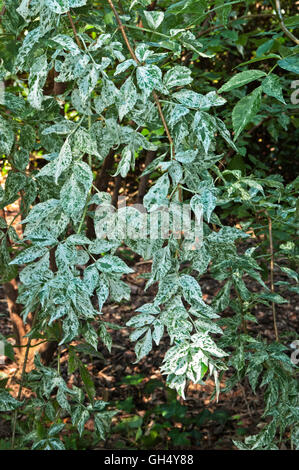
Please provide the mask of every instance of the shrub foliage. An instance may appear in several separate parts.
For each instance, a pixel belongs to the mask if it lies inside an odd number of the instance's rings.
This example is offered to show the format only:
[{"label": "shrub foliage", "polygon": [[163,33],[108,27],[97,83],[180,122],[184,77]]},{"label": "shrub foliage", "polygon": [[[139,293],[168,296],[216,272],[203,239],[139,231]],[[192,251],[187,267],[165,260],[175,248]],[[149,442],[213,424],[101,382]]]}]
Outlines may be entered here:
[{"label": "shrub foliage", "polygon": [[[277,326],[279,307],[297,288],[295,239],[296,231],[296,193],[298,182],[279,170],[291,168],[298,122],[296,115],[296,75],[299,71],[298,42],[294,32],[299,23],[291,2],[267,1],[184,0],[179,2],[138,0],[107,1],[73,0],[6,0],[1,11],[0,77],[4,82],[0,103],[0,152],[6,179],[0,194],[0,239],[1,279],[7,292],[18,280],[18,298],[10,310],[18,345],[14,348],[23,365],[18,397],[14,399],[4,381],[0,383],[0,411],[12,413],[13,435],[37,449],[64,449],[64,417],[68,416],[81,435],[87,420],[94,419],[96,437],[104,440],[114,411],[96,398],[95,386],[86,366],[86,358],[98,355],[98,345],[111,349],[110,325],[101,319],[102,306],[108,301],[120,302],[130,300],[130,289],[122,277],[133,270],[120,256],[124,245],[145,260],[153,260],[146,287],[157,284],[157,294],[151,303],[141,306],[128,323],[138,362],[159,344],[164,333],[170,337],[170,346],[160,364],[168,386],[184,397],[188,381],[201,384],[209,374],[215,381],[215,397],[220,393],[220,378],[226,374],[225,392],[247,379],[254,393],[260,387],[265,397],[264,426],[260,432],[235,443],[240,449],[276,449],[287,435],[292,447],[299,446],[298,393],[294,364]],[[151,176],[143,200],[146,221],[157,206],[190,206],[193,229],[203,210],[202,243],[191,250],[188,236],[170,231],[168,238],[134,237],[133,231],[125,235],[104,225],[105,211],[97,212],[97,206],[108,208],[112,201],[106,178],[114,180],[116,186],[128,176],[137,183]],[[273,316],[274,342],[269,342],[261,334],[255,315],[257,304]],[[207,272],[223,286],[210,305],[204,301],[201,290],[201,279]],[[61,375],[60,350],[68,349],[68,374],[79,372],[83,387],[67,387],[67,377]],[[5,220],[5,207],[20,200],[21,233]],[[139,212],[129,205],[110,216],[120,217],[137,231]],[[46,344],[56,348],[56,356],[47,362],[38,351],[30,371],[25,371],[33,352]],[[33,432],[22,436],[16,422],[19,411],[29,415]],[[24,400],[21,393],[24,386],[32,391],[31,398]],[[152,157],[142,175],[139,170],[147,155]],[[280,269],[285,281],[275,282],[274,272]],[[7,355],[12,357],[12,347],[3,336]],[[253,279],[260,289],[251,290],[249,280]]]}]

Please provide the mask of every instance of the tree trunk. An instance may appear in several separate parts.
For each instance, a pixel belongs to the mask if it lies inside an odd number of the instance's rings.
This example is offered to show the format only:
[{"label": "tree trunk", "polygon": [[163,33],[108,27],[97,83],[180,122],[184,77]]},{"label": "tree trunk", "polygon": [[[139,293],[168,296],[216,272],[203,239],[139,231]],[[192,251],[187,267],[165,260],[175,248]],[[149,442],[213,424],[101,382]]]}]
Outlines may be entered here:
[{"label": "tree trunk", "polygon": [[[8,306],[8,310],[14,333],[17,345],[23,346],[26,342],[25,333],[26,335],[26,329],[23,321],[20,315],[21,311],[21,305],[16,303],[17,295],[18,297],[18,292],[17,281],[14,279],[3,285],[4,292]],[[17,349],[20,353],[21,348]]]}]

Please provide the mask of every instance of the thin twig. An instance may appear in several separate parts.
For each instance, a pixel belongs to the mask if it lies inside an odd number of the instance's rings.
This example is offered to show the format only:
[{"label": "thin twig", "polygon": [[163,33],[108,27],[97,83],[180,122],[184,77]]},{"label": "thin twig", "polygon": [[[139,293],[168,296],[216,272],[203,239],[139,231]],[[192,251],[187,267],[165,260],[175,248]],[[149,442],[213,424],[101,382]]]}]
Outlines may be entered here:
[{"label": "thin twig", "polygon": [[145,261],[140,261],[136,263],[136,267],[137,265],[152,264],[152,260],[143,260]]},{"label": "thin twig", "polygon": [[244,386],[240,383],[239,385],[241,389],[244,399],[247,409],[248,413],[250,416],[251,418],[252,416],[252,412],[250,408],[249,402],[248,402]]},{"label": "thin twig", "polygon": [[134,60],[138,63],[140,63],[135,54],[133,49],[132,48],[128,38],[121,20],[117,11],[112,1],[113,0],[108,0],[108,2],[114,14],[120,30],[124,40],[131,55]]},{"label": "thin twig", "polygon": [[59,376],[61,373],[61,346],[58,346],[57,357],[57,372]]},{"label": "thin twig", "polygon": [[[31,346],[30,344],[29,348],[35,348],[40,345],[48,342],[46,341],[48,340],[43,340],[45,341],[42,341],[38,343]],[[13,348],[26,348],[28,347],[28,343],[25,345],[12,345]]]},{"label": "thin twig", "polygon": [[227,26],[228,25],[234,22],[245,19],[253,19],[258,17],[262,18],[263,17],[274,17],[276,16],[271,13],[267,14],[259,14],[245,15],[238,18],[233,19],[227,22],[227,24],[214,25],[206,29],[201,31],[197,36],[197,38],[198,38],[208,33],[216,30],[222,28],[226,28]]},{"label": "thin twig", "polygon": [[[139,60],[138,60],[132,47],[130,43],[123,24],[115,7],[112,1],[113,0],[107,0],[114,14],[120,30],[131,56],[140,66],[141,64]],[[171,150],[172,152],[173,150],[173,141],[169,131],[167,123],[164,116],[159,98],[155,91],[152,92],[153,97],[158,109],[159,114],[161,119],[168,139],[170,144]]]},{"label": "thin twig", "polygon": [[79,48],[83,47],[82,46],[77,34],[77,33],[73,20],[69,11],[68,10],[67,14],[73,31],[76,42]]},{"label": "thin twig", "polygon": [[281,28],[285,33],[295,44],[299,45],[299,39],[298,39],[289,31],[285,25],[283,16],[281,10],[280,0],[276,0],[275,2],[276,6],[276,10],[279,18],[279,23],[281,27]]},{"label": "thin twig", "polygon": [[[268,221],[269,244],[270,258],[270,284],[271,292],[274,293],[274,250],[273,246],[272,227],[272,222],[271,218],[267,212],[266,213],[266,214]],[[272,302],[272,306],[273,320],[275,335],[277,343],[279,339],[276,316],[276,309],[275,304],[276,303]]]},{"label": "thin twig", "polygon": [[[23,388],[24,381],[29,354],[29,352],[31,345],[31,338],[29,338],[27,344],[23,363],[21,376],[18,393],[17,398],[17,400],[20,400]],[[17,408],[14,412],[12,423],[12,436],[11,445],[12,449],[14,449],[15,439],[16,429],[17,415],[18,411]],[[37,317],[38,310],[36,308],[36,310],[34,314],[32,325],[32,329],[33,328]]]},{"label": "thin twig", "polygon": [[169,141],[171,148],[173,148],[173,140],[171,136],[164,116],[159,98],[155,91],[152,92],[156,104],[158,109],[159,114],[161,118],[163,125]]}]

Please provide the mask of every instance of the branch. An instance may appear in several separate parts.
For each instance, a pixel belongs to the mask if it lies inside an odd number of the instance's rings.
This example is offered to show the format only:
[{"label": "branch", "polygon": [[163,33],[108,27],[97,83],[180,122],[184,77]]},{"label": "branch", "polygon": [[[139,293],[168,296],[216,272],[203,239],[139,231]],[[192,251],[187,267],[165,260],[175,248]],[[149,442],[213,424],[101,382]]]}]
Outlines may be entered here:
[{"label": "branch", "polygon": [[73,20],[69,11],[68,10],[67,14],[73,31],[76,42],[79,48],[81,49],[81,43],[78,37],[77,33]]},{"label": "branch", "polygon": [[244,15],[238,18],[228,21],[227,24],[223,24],[217,25],[212,26],[198,33],[197,38],[198,38],[208,33],[221,28],[225,28],[228,25],[236,21],[242,20],[243,19],[247,19],[249,20],[255,18],[269,17],[273,17],[276,16],[271,13],[267,13],[263,14],[258,14]]},{"label": "branch", "polygon": [[[131,56],[140,66],[141,64],[139,60],[138,60],[130,43],[125,30],[124,26],[112,1],[113,0],[107,0],[114,14],[120,30]],[[170,134],[167,123],[164,116],[160,101],[156,92],[154,90],[152,93],[153,97],[158,109],[159,114],[161,119],[168,139],[170,144],[171,149],[173,149],[173,140]]]},{"label": "branch", "polygon": [[[31,338],[28,338],[28,339],[26,347],[24,360],[22,369],[21,376],[18,393],[17,396],[17,400],[21,399],[22,392],[24,384],[24,380],[26,372],[26,368],[28,360],[30,348],[31,346]],[[16,409],[14,412],[12,422],[12,433],[11,448],[14,449],[15,440],[16,428],[18,410]],[[32,329],[34,326],[37,318],[38,312],[38,307],[35,311],[33,318]]]},{"label": "branch", "polygon": [[135,54],[133,49],[132,48],[128,38],[125,31],[124,27],[116,9],[112,1],[113,0],[108,0],[108,2],[114,14],[120,30],[124,40],[131,55],[134,60],[139,64],[141,64],[140,63]]},{"label": "branch", "polygon": [[157,2],[157,0],[154,0],[147,8],[148,11],[152,11],[155,10]]},{"label": "branch", "polygon": [[[270,283],[271,291],[274,295],[275,292],[274,285],[274,249],[273,245],[272,228],[272,222],[271,218],[267,212],[266,213],[266,214],[268,221],[269,244],[270,258]],[[277,326],[276,309],[275,304],[276,303],[272,302],[272,308],[273,320],[275,335],[276,340],[278,343],[279,339],[278,330]]]},{"label": "branch", "polygon": [[158,109],[159,114],[161,118],[163,125],[169,141],[171,148],[173,148],[173,141],[171,136],[166,122],[158,96],[154,90],[152,93],[156,104]]},{"label": "branch", "polygon": [[275,2],[276,6],[276,10],[279,18],[279,21],[281,28],[285,33],[295,44],[299,45],[299,39],[298,39],[289,31],[285,25],[283,16],[281,10],[280,0],[276,0]]}]

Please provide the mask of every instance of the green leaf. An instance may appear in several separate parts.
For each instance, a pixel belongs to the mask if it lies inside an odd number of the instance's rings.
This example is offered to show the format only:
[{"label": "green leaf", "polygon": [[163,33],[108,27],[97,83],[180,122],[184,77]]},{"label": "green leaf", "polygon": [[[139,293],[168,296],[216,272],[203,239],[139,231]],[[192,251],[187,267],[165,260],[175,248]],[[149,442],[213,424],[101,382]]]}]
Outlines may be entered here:
[{"label": "green leaf", "polygon": [[264,299],[268,300],[272,302],[280,304],[284,303],[288,303],[288,300],[284,299],[283,297],[276,293],[264,292],[260,294],[260,297]]},{"label": "green leaf", "polygon": [[109,295],[109,288],[108,284],[105,280],[101,278],[98,283],[98,287],[96,291],[96,292],[98,299],[99,307],[99,311],[101,312],[103,305],[106,301]]},{"label": "green leaf", "polygon": [[28,56],[32,49],[44,34],[39,26],[36,28],[28,32],[20,48],[19,48],[15,63],[15,71],[22,70],[23,67],[26,60],[27,60]]},{"label": "green leaf", "polygon": [[92,266],[87,266],[84,270],[83,276],[83,280],[87,288],[90,295],[91,295],[98,284],[99,280],[99,274],[97,269],[95,265],[90,265]]},{"label": "green leaf", "polygon": [[190,113],[190,110],[186,107],[179,104],[177,104],[173,103],[173,104],[167,106],[167,121],[168,125],[173,126],[178,123],[182,123],[182,117],[185,116]]},{"label": "green leaf", "polygon": [[114,76],[119,75],[119,74],[124,72],[130,67],[133,65],[135,68],[137,65],[136,61],[132,59],[129,59],[117,65],[114,75]]},{"label": "green leaf", "polygon": [[191,77],[191,70],[188,68],[184,66],[175,66],[166,72],[166,73],[163,78],[163,82],[165,86],[169,89],[170,89],[177,86],[184,86],[190,84],[193,80]]},{"label": "green leaf", "polygon": [[112,340],[111,336],[108,332],[106,327],[104,323],[102,323],[100,327],[99,334],[100,337],[104,344],[107,348],[109,352],[111,352],[112,344]]},{"label": "green leaf", "polygon": [[262,88],[258,86],[253,92],[246,96],[241,99],[236,105],[233,110],[232,115],[233,128],[235,133],[234,140],[236,140],[242,131],[246,126],[255,116],[258,112],[260,108],[261,100],[261,94]]},{"label": "green leaf", "polygon": [[299,74],[299,54],[295,54],[297,55],[287,57],[278,61],[277,64],[282,68],[285,70],[292,72],[296,73],[294,74]]},{"label": "green leaf", "polygon": [[262,56],[267,53],[271,50],[274,43],[274,39],[269,39],[259,46],[256,51],[256,56],[257,58]]},{"label": "green leaf", "polygon": [[151,331],[149,328],[143,339],[137,342],[135,346],[136,360],[136,362],[138,362],[150,352],[152,348],[152,336]]},{"label": "green leaf", "polygon": [[70,145],[68,139],[66,139],[59,153],[58,157],[55,161],[55,166],[54,179],[56,184],[57,184],[59,176],[69,167],[72,161],[72,154]]},{"label": "green leaf", "polygon": [[93,402],[96,392],[94,383],[90,374],[86,366],[82,363],[80,363],[79,368],[80,375],[85,387],[88,396],[90,401]]},{"label": "green leaf", "polygon": [[[168,168],[168,172],[170,177],[171,177],[173,185],[175,186],[179,184],[182,180],[183,176],[183,167],[178,162],[174,161],[173,161],[171,165]],[[177,154],[176,157],[177,159]]]},{"label": "green leaf", "polygon": [[91,242],[88,237],[82,234],[72,234],[74,235],[70,235],[66,240],[66,241],[68,244],[77,245],[87,245],[91,244]]},{"label": "green leaf", "polygon": [[7,228],[7,224],[4,218],[2,217],[0,217],[0,228],[3,229]]},{"label": "green leaf", "polygon": [[203,111],[199,111],[195,113],[194,118],[192,125],[192,129],[196,135],[197,139],[202,145],[204,149],[206,155],[208,154],[211,144],[214,138],[216,127],[216,123],[212,116],[207,113]]},{"label": "green leaf", "polygon": [[192,199],[193,202],[202,205],[204,213],[204,216],[209,224],[212,213],[216,206],[217,200],[217,198],[215,194],[215,188],[204,188],[200,190],[200,195],[198,196],[194,196]]},{"label": "green leaf", "polygon": [[105,273],[130,273],[134,272],[134,270],[130,268],[125,264],[123,260],[122,260],[116,256],[108,255],[106,255],[96,261],[96,265],[99,270]]},{"label": "green leaf", "polygon": [[119,120],[122,121],[123,117],[134,108],[135,105],[137,100],[137,91],[133,81],[131,77],[129,77],[125,82],[120,89],[120,90],[117,101],[118,104]]},{"label": "green leaf", "polygon": [[29,88],[28,101],[32,107],[38,109],[42,109],[43,93],[43,87],[45,83],[48,73],[47,55],[43,54],[36,60],[30,69],[30,73],[28,81],[30,89]]},{"label": "green leaf", "polygon": [[75,314],[73,310],[69,310],[67,317],[63,322],[62,327],[64,335],[62,340],[60,341],[59,345],[70,342],[79,335],[79,321],[76,314]]},{"label": "green leaf", "polygon": [[221,312],[228,307],[230,300],[231,283],[229,280],[219,292],[215,298],[212,304],[216,312]]},{"label": "green leaf", "polygon": [[287,267],[281,266],[280,265],[280,269],[288,276],[293,279],[297,282],[299,281],[299,277],[297,272]]},{"label": "green leaf", "polygon": [[81,7],[85,5],[86,5],[87,1],[88,0],[68,0],[70,8],[76,8]]},{"label": "green leaf", "polygon": [[101,93],[101,95],[96,97],[94,101],[96,113],[100,114],[102,113],[104,109],[110,106],[115,103],[119,94],[119,90],[118,89],[111,80],[104,79],[103,82]]},{"label": "green leaf", "polygon": [[90,415],[89,411],[83,406],[79,404],[71,414],[72,424],[77,427],[80,436],[82,436],[82,435],[86,421],[89,419]]},{"label": "green leaf", "polygon": [[21,149],[20,150],[15,152],[13,157],[14,163],[15,168],[16,168],[21,171],[24,171],[28,165],[29,163],[29,152],[25,150]]},{"label": "green leaf", "polygon": [[12,260],[9,264],[23,264],[28,263],[35,260],[35,259],[44,255],[48,250],[46,247],[32,246],[23,251]]},{"label": "green leaf", "polygon": [[82,209],[84,209],[86,192],[82,184],[78,181],[73,174],[66,182],[61,189],[60,194],[61,205],[65,213],[72,218],[76,222],[79,220]]},{"label": "green leaf", "polygon": [[96,413],[94,418],[95,428],[96,431],[101,439],[105,439],[106,435],[106,434],[109,430],[111,419],[117,412],[118,411],[106,411],[104,412]]},{"label": "green leaf", "polygon": [[157,206],[165,204],[167,201],[167,197],[170,184],[169,178],[167,174],[165,174],[162,176],[157,180],[155,185],[151,187],[147,194],[144,196],[144,200],[143,201],[144,205],[148,210],[153,204],[153,206]]},{"label": "green leaf", "polygon": [[222,120],[216,117],[215,119],[216,123],[217,130],[218,130],[225,141],[238,153],[238,150],[234,143],[231,139],[230,133]]},{"label": "green leaf", "polygon": [[14,141],[14,133],[8,121],[6,121],[1,115],[0,118],[0,142],[1,152],[6,154],[9,155],[13,145]]},{"label": "green leaf", "polygon": [[21,173],[17,172],[10,171],[6,179],[5,186],[5,196],[6,200],[12,202],[18,198],[18,193],[25,187],[26,183],[27,180],[25,175]]},{"label": "green leaf", "polygon": [[153,324],[154,329],[152,334],[152,338],[156,345],[159,345],[164,333],[164,326],[162,322],[158,319],[157,318]]},{"label": "green leaf", "polygon": [[249,235],[241,230],[234,227],[227,226],[223,226],[218,232],[213,232],[208,236],[207,240],[217,244],[226,244],[231,243],[238,239],[239,238],[247,238]]},{"label": "green leaf", "polygon": [[59,200],[57,199],[51,198],[44,202],[36,204],[37,205],[33,206],[28,216],[23,220],[22,219],[22,224],[31,222],[32,223],[40,222],[46,217],[50,217],[50,214],[56,210],[59,206]]},{"label": "green leaf", "polygon": [[160,83],[162,80],[162,71],[155,65],[148,65],[144,66],[139,66],[136,73],[138,86],[143,91],[146,96],[149,96],[152,91],[156,88],[159,88]]},{"label": "green leaf", "polygon": [[86,323],[83,330],[83,336],[87,343],[93,347],[95,351],[97,351],[98,343],[98,337],[97,333],[93,327],[88,323]]},{"label": "green leaf", "polygon": [[256,57],[250,60],[237,65],[235,68],[237,67],[241,67],[249,64],[270,59],[281,59],[281,56],[277,54],[268,54],[268,55],[260,57]]},{"label": "green leaf", "polygon": [[15,410],[21,406],[22,406],[23,402],[21,402],[12,397],[6,390],[0,389],[0,410],[1,412],[5,412]]},{"label": "green leaf", "polygon": [[65,426],[65,424],[63,423],[56,423],[58,424],[54,424],[49,428],[48,435],[50,437],[52,437],[60,433]]},{"label": "green leaf", "polygon": [[90,167],[86,163],[81,161],[76,163],[73,167],[73,172],[71,176],[64,184],[61,189],[60,193],[60,197],[61,205],[65,213],[71,217],[74,221],[78,221],[80,217],[81,212],[84,208],[88,192],[92,183],[93,176]]},{"label": "green leaf", "polygon": [[92,65],[89,70],[85,72],[84,76],[79,78],[78,81],[79,94],[82,104],[85,104],[90,96],[91,93],[95,87],[99,78],[99,71],[96,65]]},{"label": "green leaf", "polygon": [[283,103],[284,104],[286,104],[282,93],[282,86],[280,82],[280,78],[276,75],[272,74],[269,74],[262,82],[262,88],[263,92],[270,96],[272,96]]},{"label": "green leaf", "polygon": [[142,313],[133,317],[128,321],[126,322],[126,326],[137,328],[149,325],[155,321],[155,317],[154,316],[149,314]]},{"label": "green leaf", "polygon": [[184,274],[180,276],[180,284],[182,289],[182,293],[187,302],[191,305],[201,305],[204,303],[202,299],[202,294],[201,289],[197,281],[192,276]]},{"label": "green leaf", "polygon": [[[226,24],[227,24],[228,19],[232,8],[232,5],[226,0],[217,0],[215,1],[215,5],[217,8],[217,16],[218,16],[221,23]],[[223,8],[218,8],[221,7]]]},{"label": "green leaf", "polygon": [[224,352],[222,349],[218,348],[214,341],[209,337],[207,333],[199,333],[192,336],[192,342],[198,347],[204,351],[207,352],[212,355],[220,358],[223,357],[227,356],[230,354]]},{"label": "green leaf", "polygon": [[164,17],[164,12],[162,11],[146,11],[145,9],[144,13],[145,17],[150,28],[155,29],[157,29],[163,21]]},{"label": "green leaf", "polygon": [[249,70],[237,74],[235,75],[226,83],[218,90],[218,93],[226,92],[240,87],[246,84],[259,79],[262,77],[268,75],[264,72],[259,70]]},{"label": "green leaf", "polygon": [[96,138],[92,133],[81,127],[75,132],[73,142],[73,148],[77,151],[84,153],[87,153],[91,155],[94,155],[102,159],[101,155],[98,151],[97,142]]},{"label": "green leaf", "polygon": [[130,169],[132,158],[132,153],[129,146],[125,146],[122,152],[121,156],[121,160],[118,165],[116,173],[112,176],[116,176],[119,174],[124,178],[126,177]]},{"label": "green leaf", "polygon": [[180,151],[176,153],[175,158],[178,161],[182,163],[192,163],[194,160],[197,154],[197,151],[195,150],[187,150],[185,151]]},{"label": "green leaf", "polygon": [[[80,50],[76,44],[70,36],[62,34],[59,34],[54,37],[50,39],[55,42],[61,46],[64,49],[69,52],[73,56],[80,54]],[[61,0],[64,1],[66,0]]]},{"label": "green leaf", "polygon": [[175,93],[174,92],[173,97],[177,100],[183,105],[193,109],[197,109],[208,110],[212,106],[220,106],[226,103],[226,100],[218,95],[217,95],[216,91],[212,91],[205,95],[202,95],[191,90],[182,90]]}]

